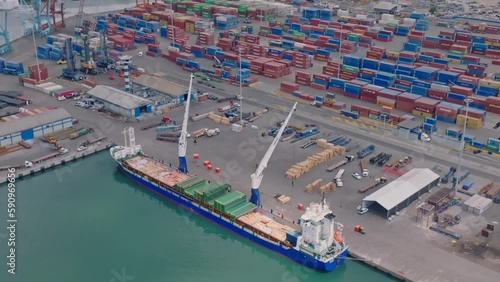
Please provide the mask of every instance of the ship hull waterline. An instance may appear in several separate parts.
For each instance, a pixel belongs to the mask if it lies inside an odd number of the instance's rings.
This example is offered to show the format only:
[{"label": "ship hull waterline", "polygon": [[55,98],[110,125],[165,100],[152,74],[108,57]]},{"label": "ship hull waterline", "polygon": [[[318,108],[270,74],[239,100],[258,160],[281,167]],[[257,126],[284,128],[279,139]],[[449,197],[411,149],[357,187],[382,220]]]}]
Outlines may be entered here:
[{"label": "ship hull waterline", "polygon": [[126,169],[118,162],[117,162],[120,169],[124,174],[135,182],[148,189],[194,212],[227,229],[256,243],[282,255],[294,261],[309,267],[320,271],[331,272],[343,263],[348,253],[348,249],[347,248],[335,258],[330,261],[325,263],[303,253],[295,249],[286,247],[281,244],[278,245],[260,237],[249,230],[233,224],[228,220],[221,216],[212,214],[210,211],[200,206],[184,196],[172,189],[163,190],[148,181],[145,180]]}]

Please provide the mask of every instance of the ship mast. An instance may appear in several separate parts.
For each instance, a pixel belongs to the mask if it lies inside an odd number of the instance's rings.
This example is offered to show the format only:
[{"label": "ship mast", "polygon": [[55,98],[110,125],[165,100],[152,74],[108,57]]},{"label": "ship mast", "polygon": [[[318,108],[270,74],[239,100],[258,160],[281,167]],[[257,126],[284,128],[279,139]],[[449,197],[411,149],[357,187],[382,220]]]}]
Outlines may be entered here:
[{"label": "ship mast", "polygon": [[188,134],[187,130],[187,126],[189,117],[189,111],[191,96],[192,88],[192,84],[194,76],[191,72],[189,86],[188,90],[184,116],[182,127],[181,134],[179,138],[178,155],[179,161],[179,166],[178,168],[181,172],[188,173],[187,161],[186,158],[187,146],[186,139]]},{"label": "ship mast", "polygon": [[293,107],[286,119],[281,126],[271,145],[259,164],[255,172],[251,176],[251,182],[252,186],[251,193],[251,197],[250,201],[255,205],[260,206],[260,194],[259,190],[262,180],[263,176],[263,172],[267,166],[268,163],[277,145],[280,140],[283,133],[294,111],[296,110],[297,102],[296,102]]}]

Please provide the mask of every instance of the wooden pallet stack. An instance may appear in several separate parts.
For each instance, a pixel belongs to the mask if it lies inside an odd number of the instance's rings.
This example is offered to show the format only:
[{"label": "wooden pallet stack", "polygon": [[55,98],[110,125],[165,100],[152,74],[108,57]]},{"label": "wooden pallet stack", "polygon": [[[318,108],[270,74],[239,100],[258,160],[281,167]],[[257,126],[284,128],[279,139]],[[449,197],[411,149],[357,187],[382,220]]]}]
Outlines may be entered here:
[{"label": "wooden pallet stack", "polygon": [[281,196],[277,198],[277,201],[282,204],[284,204],[288,203],[291,199],[290,197],[285,195],[281,195]]},{"label": "wooden pallet stack", "polygon": [[305,160],[300,162],[293,165],[286,171],[285,176],[289,179],[293,180],[298,178],[307,172],[312,168],[325,162],[334,157],[345,154],[345,148],[341,146],[336,146],[332,144],[327,143],[325,139],[318,139],[318,145],[324,149],[323,151],[315,154],[309,157]]},{"label": "wooden pallet stack", "polygon": [[323,179],[318,179],[314,181],[314,182],[307,185],[305,191],[307,192],[311,192],[315,189],[321,186],[322,180]]}]

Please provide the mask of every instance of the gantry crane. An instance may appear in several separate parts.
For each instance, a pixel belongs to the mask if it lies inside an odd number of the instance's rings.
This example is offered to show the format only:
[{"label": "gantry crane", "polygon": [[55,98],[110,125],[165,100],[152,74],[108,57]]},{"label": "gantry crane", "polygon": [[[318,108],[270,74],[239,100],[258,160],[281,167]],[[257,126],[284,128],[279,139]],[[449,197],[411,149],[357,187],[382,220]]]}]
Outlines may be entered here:
[{"label": "gantry crane", "polygon": [[277,145],[280,141],[282,135],[294,111],[296,110],[297,102],[296,102],[293,107],[286,119],[281,126],[278,132],[270,146],[259,164],[255,172],[251,176],[251,185],[252,185],[250,202],[260,207],[260,194],[259,190],[261,182],[263,177],[263,173]]},{"label": "gantry crane", "polygon": [[0,55],[10,52],[11,50],[10,40],[8,30],[8,15],[12,14],[12,10],[19,8],[19,2],[12,0],[8,1],[0,2],[0,12],[4,14],[4,24],[0,23],[0,37],[3,38],[4,43],[0,38]]},{"label": "gantry crane", "polygon": [[187,143],[187,137],[188,133],[187,131],[187,127],[189,116],[189,111],[191,96],[192,88],[192,84],[194,77],[193,73],[191,73],[187,96],[187,100],[186,103],[184,117],[181,132],[179,139],[178,151],[179,165],[178,169],[182,172],[188,173],[187,160],[186,161]]},{"label": "gantry crane", "polygon": [[81,60],[80,69],[81,72],[92,75],[95,75],[99,73],[95,67],[94,62],[90,55],[89,31],[90,22],[88,21],[83,21],[83,25],[81,35],[83,41],[84,53],[84,58]]}]

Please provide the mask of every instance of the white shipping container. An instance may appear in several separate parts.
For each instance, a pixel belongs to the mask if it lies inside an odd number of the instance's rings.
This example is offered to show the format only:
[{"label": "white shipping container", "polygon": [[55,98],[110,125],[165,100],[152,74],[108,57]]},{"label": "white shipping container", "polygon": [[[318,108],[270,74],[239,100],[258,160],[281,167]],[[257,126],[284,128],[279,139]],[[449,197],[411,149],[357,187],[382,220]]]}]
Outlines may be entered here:
[{"label": "white shipping container", "polygon": [[367,19],[367,15],[361,14],[356,14],[355,18],[358,19],[362,19],[363,20]]},{"label": "white shipping container", "polygon": [[412,18],[404,18],[403,21],[404,23],[411,24],[415,24],[416,22],[416,20]]},{"label": "white shipping container", "polygon": [[232,131],[235,132],[241,132],[242,130],[242,126],[239,124],[232,124]]},{"label": "white shipping container", "polygon": [[396,100],[394,100],[384,97],[377,96],[377,101],[384,102],[382,103],[387,103],[393,105],[395,104]]},{"label": "white shipping container", "polygon": [[348,11],[340,10],[340,8],[337,12],[337,15],[340,17],[345,17],[349,16],[349,12]]},{"label": "white shipping container", "polygon": [[450,87],[445,85],[435,84],[437,83],[432,83],[430,88],[433,89],[442,90],[447,92],[450,91]]},{"label": "white shipping container", "polygon": [[300,49],[301,49],[306,45],[304,43],[294,42],[294,47]]}]

